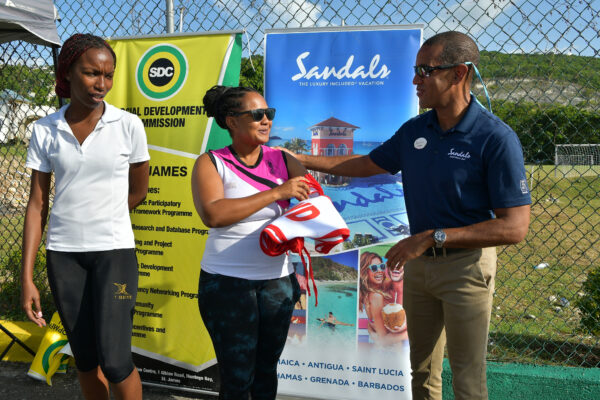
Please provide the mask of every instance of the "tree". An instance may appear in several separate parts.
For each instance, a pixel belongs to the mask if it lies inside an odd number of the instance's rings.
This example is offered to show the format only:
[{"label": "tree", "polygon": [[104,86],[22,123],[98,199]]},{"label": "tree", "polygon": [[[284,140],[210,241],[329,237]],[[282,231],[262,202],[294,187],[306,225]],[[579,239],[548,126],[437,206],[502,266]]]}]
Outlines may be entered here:
[{"label": "tree", "polygon": [[263,85],[263,56],[259,55],[254,55],[251,59],[243,57],[241,62],[240,81],[240,85],[254,88],[262,94],[263,94],[264,90]]},{"label": "tree", "polygon": [[282,147],[283,147],[295,153],[303,153],[308,152],[309,148],[305,140],[298,138],[292,138],[291,141],[288,141],[284,143]]},{"label": "tree", "polygon": [[8,89],[14,91],[19,96],[30,101],[34,105],[49,105],[56,106],[56,98],[53,94],[55,81],[54,72],[51,68],[45,67],[29,67],[25,65],[16,65],[0,64],[0,90]]}]

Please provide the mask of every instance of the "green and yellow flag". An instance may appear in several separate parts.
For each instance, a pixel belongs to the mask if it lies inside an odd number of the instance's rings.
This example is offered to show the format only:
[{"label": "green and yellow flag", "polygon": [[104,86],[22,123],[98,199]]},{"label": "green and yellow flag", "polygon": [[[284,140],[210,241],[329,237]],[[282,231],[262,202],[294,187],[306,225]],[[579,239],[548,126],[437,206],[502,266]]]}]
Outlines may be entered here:
[{"label": "green and yellow flag", "polygon": [[56,373],[66,373],[68,365],[72,356],[65,331],[59,316],[55,311],[50,322],[46,327],[46,331],[41,341],[37,352],[32,362],[28,371],[28,375],[35,379],[46,381],[48,385],[52,386],[52,376]]}]

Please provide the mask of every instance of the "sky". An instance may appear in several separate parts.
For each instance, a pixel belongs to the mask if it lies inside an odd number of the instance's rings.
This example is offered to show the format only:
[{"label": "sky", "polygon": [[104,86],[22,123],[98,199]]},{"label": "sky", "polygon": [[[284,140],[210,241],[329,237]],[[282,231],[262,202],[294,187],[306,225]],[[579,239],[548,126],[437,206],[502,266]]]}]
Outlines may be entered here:
[{"label": "sky", "polygon": [[[356,249],[352,250],[335,253],[324,255],[316,255],[316,257],[323,257],[328,259],[339,264],[358,270],[359,265],[358,264],[359,251]],[[300,257],[296,254],[291,254],[291,261],[295,263],[301,263]],[[302,271],[302,267],[300,267],[300,271]],[[315,258],[315,255],[310,256]]]},{"label": "sky", "polygon": [[[245,29],[243,55],[264,54],[264,38],[266,29],[279,28],[368,25],[413,24],[421,23],[424,27],[423,37],[427,38],[439,31],[452,29],[466,32],[478,42],[480,49],[501,51],[505,53],[554,52],[599,57],[600,53],[600,0],[577,1],[545,0],[470,0],[448,1],[424,0],[240,0],[174,0],[174,31],[195,32]],[[59,35],[63,41],[75,32],[89,32],[105,37],[120,37],[136,35],[160,34],[165,32],[165,0],[107,0],[100,2],[93,0],[54,0],[62,21],[57,23]],[[313,105],[311,110],[306,104],[295,105],[297,112],[293,116],[278,112],[275,135],[292,137],[305,135],[309,126],[333,116],[359,126],[357,140],[368,137],[378,141],[377,134],[387,138],[407,116],[403,114],[392,120],[392,125],[384,125],[385,118],[375,117],[371,109],[364,113],[354,113],[355,107],[347,97],[337,95],[325,104]],[[43,52],[41,56],[29,63],[52,64],[49,52]],[[403,82],[411,88],[402,90],[414,91],[411,84],[412,76]],[[408,59],[401,69],[406,70],[415,61]],[[368,65],[368,60],[356,60],[354,65]],[[277,100],[278,107],[288,107],[284,100]],[[410,104],[399,110],[413,112]],[[292,92],[297,96],[299,87],[291,87]],[[292,129],[300,129],[302,134],[293,133]]]},{"label": "sky", "polygon": [[358,250],[354,250],[340,253],[333,254],[325,256],[325,257],[330,259],[335,262],[352,268],[356,270],[358,269]]},{"label": "sky", "polygon": [[[245,29],[243,56],[264,53],[264,30],[274,28],[313,27],[353,25],[425,24],[424,39],[442,30],[459,30],[472,36],[483,50],[494,50],[506,53],[558,53],[600,57],[600,0],[473,0],[451,1],[422,0],[254,0],[174,0],[174,31],[197,32]],[[107,0],[100,2],[93,0],[54,0],[60,19],[57,23],[59,37],[64,41],[75,32],[88,32],[104,37],[119,37],[135,35],[160,34],[165,32],[165,0]],[[52,65],[51,53],[40,46],[26,62],[30,65]],[[22,63],[22,56],[19,52],[5,51],[0,58],[1,62]]]},{"label": "sky", "polygon": [[[452,1],[418,0],[284,0],[280,1],[268,0],[259,1],[237,0],[173,0],[175,32],[179,30],[179,16],[183,16],[182,32],[247,29],[248,35],[244,56],[250,53],[262,53],[264,31],[269,28],[338,26],[342,25],[409,24],[422,23],[426,25],[424,33],[425,38],[441,30],[457,29],[473,36],[483,50],[497,50],[508,53],[536,52],[540,53],[553,51],[598,57],[600,53],[600,0],[576,1],[546,0],[475,0]],[[126,36],[140,34],[157,34],[165,31],[165,0],[106,0],[101,3],[94,0],[56,0],[55,3],[63,20],[59,25],[59,35],[64,40],[76,31],[88,31],[104,36]],[[101,8],[99,13],[92,13],[99,3]]]}]

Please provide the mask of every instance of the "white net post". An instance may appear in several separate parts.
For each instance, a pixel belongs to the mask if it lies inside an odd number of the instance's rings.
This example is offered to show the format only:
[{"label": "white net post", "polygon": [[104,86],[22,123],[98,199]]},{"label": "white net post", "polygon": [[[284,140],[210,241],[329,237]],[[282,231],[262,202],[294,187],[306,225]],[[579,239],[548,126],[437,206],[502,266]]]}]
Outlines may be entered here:
[{"label": "white net post", "polygon": [[600,144],[561,144],[555,146],[555,176],[558,169],[564,176],[597,175],[600,171]]}]

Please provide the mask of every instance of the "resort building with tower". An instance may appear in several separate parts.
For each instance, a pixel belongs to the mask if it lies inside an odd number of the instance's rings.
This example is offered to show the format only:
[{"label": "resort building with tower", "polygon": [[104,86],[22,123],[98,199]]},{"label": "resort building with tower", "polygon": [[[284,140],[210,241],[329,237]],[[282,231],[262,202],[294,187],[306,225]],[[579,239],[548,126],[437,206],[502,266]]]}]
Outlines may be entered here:
[{"label": "resort building with tower", "polygon": [[[314,155],[328,156],[347,155],[353,154],[354,136],[354,131],[359,127],[332,117],[310,127],[311,135],[311,154]],[[342,185],[348,182],[350,178],[344,177],[318,172],[314,172],[315,178],[321,183],[332,185]]]}]

